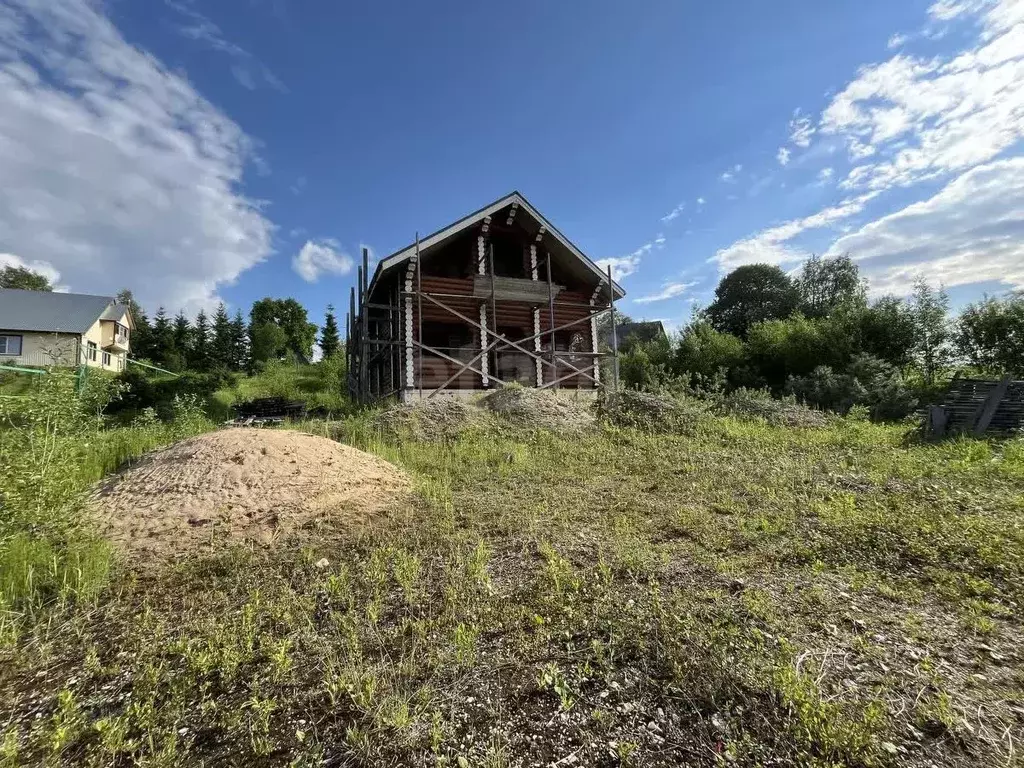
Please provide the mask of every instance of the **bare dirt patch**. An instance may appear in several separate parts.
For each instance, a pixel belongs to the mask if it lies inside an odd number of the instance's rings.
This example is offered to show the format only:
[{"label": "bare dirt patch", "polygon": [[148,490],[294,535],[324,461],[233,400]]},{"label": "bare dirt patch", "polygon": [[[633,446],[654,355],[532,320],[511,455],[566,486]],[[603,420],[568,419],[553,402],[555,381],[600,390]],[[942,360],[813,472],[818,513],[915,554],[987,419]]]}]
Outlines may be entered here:
[{"label": "bare dirt patch", "polygon": [[102,532],[121,549],[142,555],[164,557],[207,549],[225,543],[272,544],[277,538],[320,523],[332,527],[355,527],[390,507],[406,493],[409,480],[400,470],[382,459],[328,439],[294,431],[239,428],[218,431],[183,441],[146,456],[136,465],[99,483],[89,504]]}]

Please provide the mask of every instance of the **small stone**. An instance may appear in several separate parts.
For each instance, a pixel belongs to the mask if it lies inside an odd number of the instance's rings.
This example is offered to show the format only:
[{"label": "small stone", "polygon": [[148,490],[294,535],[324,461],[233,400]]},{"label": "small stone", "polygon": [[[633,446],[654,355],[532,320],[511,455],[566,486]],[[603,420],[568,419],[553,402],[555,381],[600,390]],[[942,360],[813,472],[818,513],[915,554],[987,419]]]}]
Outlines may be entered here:
[{"label": "small stone", "polygon": [[316,568],[320,569],[324,569],[330,566],[329,560],[325,557],[319,560],[314,564]]},{"label": "small stone", "polygon": [[898,749],[896,745],[887,741],[881,743],[882,749],[891,754],[898,754]]},{"label": "small stone", "polygon": [[188,733],[188,729],[187,727],[183,727],[177,730],[177,732],[179,736],[183,736],[187,734]]},{"label": "small stone", "polygon": [[653,721],[647,722],[647,729],[653,733],[659,733],[661,730],[657,723]]},{"label": "small stone", "polygon": [[659,707],[656,711],[657,718],[660,722],[665,720],[665,714],[663,709]]}]

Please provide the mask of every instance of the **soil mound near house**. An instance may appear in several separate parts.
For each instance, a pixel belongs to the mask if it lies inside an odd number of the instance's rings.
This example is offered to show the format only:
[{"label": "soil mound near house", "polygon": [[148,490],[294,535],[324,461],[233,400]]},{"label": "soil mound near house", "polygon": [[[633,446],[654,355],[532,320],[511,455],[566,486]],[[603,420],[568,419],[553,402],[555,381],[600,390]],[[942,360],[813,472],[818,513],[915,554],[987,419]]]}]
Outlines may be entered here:
[{"label": "soil mound near house", "polygon": [[102,531],[118,548],[142,555],[164,557],[202,550],[226,543],[272,544],[275,539],[311,527],[352,528],[394,505],[406,492],[409,480],[400,470],[382,459],[328,439],[290,430],[234,428],[197,436],[152,453],[127,470],[98,484],[89,506]]},{"label": "soil mound near house", "polygon": [[557,394],[548,390],[541,390],[509,385],[483,397],[480,403],[489,411],[501,417],[525,426],[532,426],[559,431],[578,431],[593,427],[595,423],[592,399],[577,398],[571,394]]},{"label": "soil mound near house", "polygon": [[437,441],[454,439],[471,423],[478,410],[460,398],[449,396],[440,396],[412,403],[399,404],[379,413],[374,420],[374,425],[382,431],[394,436],[400,436],[406,432],[416,440]]}]

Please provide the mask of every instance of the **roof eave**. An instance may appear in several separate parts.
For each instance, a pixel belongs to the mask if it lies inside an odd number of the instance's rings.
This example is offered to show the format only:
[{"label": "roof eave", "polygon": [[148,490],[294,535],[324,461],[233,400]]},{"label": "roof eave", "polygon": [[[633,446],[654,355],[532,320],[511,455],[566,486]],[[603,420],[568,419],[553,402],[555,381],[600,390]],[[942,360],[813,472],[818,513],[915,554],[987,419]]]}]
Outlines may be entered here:
[{"label": "roof eave", "polygon": [[[513,203],[517,203],[524,209],[565,247],[594,273],[600,280],[608,280],[607,275],[588,257],[555,227],[518,191],[514,191],[485,207],[458,220],[452,224],[394,253],[378,262],[373,278],[369,283],[368,292],[372,290],[378,279],[386,272],[401,265],[415,255],[418,249],[425,250],[454,235],[476,222]],[[612,279],[612,286],[617,298],[624,298],[625,290]]]}]

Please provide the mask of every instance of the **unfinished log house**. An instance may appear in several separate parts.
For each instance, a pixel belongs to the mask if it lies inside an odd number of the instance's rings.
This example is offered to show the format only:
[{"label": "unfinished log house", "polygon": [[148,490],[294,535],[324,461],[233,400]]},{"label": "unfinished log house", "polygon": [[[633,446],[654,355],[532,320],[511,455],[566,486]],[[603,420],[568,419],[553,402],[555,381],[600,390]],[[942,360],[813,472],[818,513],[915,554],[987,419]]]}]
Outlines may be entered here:
[{"label": "unfinished log house", "polygon": [[602,385],[601,356],[615,356],[615,348],[602,354],[598,338],[598,319],[606,313],[614,317],[614,300],[624,296],[623,289],[544,218],[520,193],[514,192],[381,260],[370,280],[365,249],[356,287],[352,289],[347,323],[349,387],[352,398],[365,404],[393,396],[404,401],[443,393],[464,394],[485,391],[516,382],[525,386],[595,392]]}]

